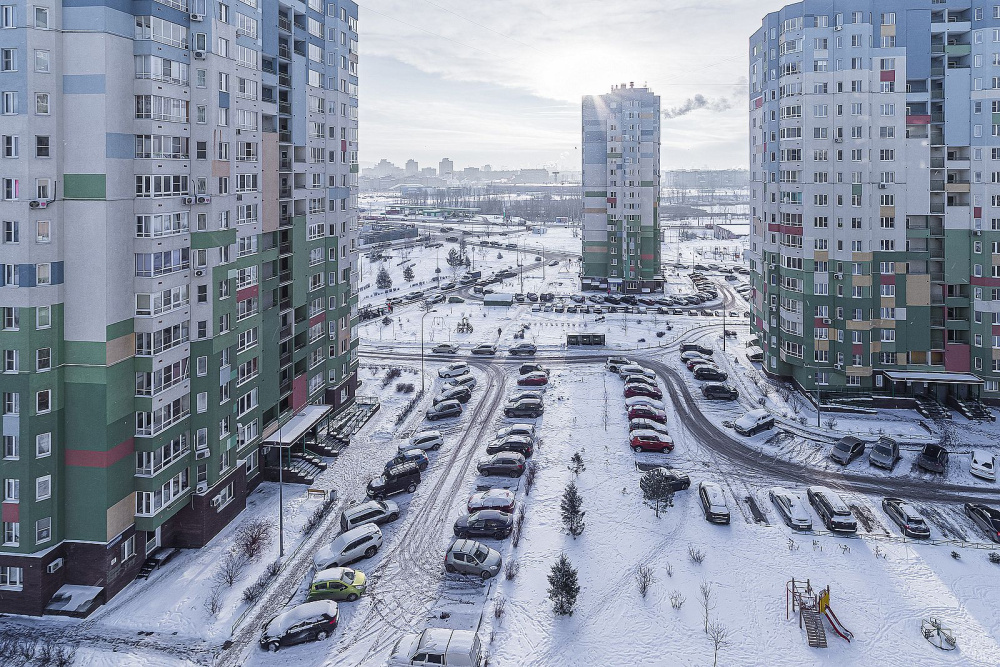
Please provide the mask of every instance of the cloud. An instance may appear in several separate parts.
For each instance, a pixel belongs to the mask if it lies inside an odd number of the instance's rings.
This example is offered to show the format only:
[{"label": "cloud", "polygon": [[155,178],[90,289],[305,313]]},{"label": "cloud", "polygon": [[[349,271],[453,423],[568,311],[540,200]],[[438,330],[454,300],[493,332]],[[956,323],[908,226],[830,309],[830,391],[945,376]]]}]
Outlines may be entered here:
[{"label": "cloud", "polygon": [[663,118],[670,119],[679,117],[700,109],[705,109],[715,112],[724,112],[729,110],[733,107],[733,103],[730,99],[722,98],[711,100],[701,94],[697,94],[693,97],[689,98],[681,105],[662,111]]}]

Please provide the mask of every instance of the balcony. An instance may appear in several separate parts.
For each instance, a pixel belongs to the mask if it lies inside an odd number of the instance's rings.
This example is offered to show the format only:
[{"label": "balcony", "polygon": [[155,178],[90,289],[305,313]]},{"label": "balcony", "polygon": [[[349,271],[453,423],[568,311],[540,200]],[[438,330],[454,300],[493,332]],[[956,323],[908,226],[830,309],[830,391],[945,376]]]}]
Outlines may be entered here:
[{"label": "balcony", "polygon": [[287,352],[279,355],[279,366],[284,367],[289,366],[292,362],[292,352]]},{"label": "balcony", "polygon": [[287,18],[279,16],[278,21],[278,25],[279,29],[288,32],[292,32],[292,25],[291,21]]},{"label": "balcony", "polygon": [[294,329],[293,325],[289,324],[279,329],[279,342],[283,342],[291,338],[294,334]]},{"label": "balcony", "polygon": [[279,188],[279,199],[292,199],[292,188],[288,187],[289,188]]},{"label": "balcony", "polygon": [[293,275],[291,270],[279,272],[279,284],[287,284],[293,282]]},{"label": "balcony", "polygon": [[278,245],[279,256],[287,255],[291,255],[293,251],[291,242],[283,242]]},{"label": "balcony", "polygon": [[292,171],[292,161],[289,159],[281,159],[279,162],[279,171]]}]

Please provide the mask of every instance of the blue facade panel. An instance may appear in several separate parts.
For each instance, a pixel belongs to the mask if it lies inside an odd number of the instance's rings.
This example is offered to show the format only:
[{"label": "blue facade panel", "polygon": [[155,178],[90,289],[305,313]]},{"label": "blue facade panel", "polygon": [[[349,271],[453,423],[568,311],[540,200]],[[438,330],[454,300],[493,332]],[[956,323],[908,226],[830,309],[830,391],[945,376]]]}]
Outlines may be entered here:
[{"label": "blue facade panel", "polygon": [[135,159],[135,135],[131,134],[115,133],[106,133],[106,158],[113,159]]},{"label": "blue facade panel", "polygon": [[104,74],[90,74],[86,75],[63,75],[63,94],[104,94],[106,91],[106,78]]}]

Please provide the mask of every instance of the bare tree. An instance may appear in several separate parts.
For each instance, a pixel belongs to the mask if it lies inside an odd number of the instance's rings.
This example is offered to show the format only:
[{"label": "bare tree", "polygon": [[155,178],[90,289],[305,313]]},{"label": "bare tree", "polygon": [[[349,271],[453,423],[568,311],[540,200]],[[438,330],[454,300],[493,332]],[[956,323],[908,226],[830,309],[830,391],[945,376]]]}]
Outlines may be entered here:
[{"label": "bare tree", "polygon": [[701,564],[704,560],[706,556],[705,552],[697,548],[693,545],[689,545],[689,556],[692,561],[696,564]]},{"label": "bare tree", "polygon": [[232,586],[242,575],[246,565],[247,561],[243,554],[235,552],[229,552],[223,560],[219,570],[215,573],[215,580],[219,585]]},{"label": "bare tree", "polygon": [[700,602],[702,607],[703,613],[704,629],[707,634],[709,631],[709,626],[710,612],[715,608],[715,604],[712,598],[713,594],[712,585],[709,581],[703,581],[700,586],[700,590],[701,598]]},{"label": "bare tree", "polygon": [[725,626],[719,622],[713,622],[708,627],[707,632],[714,646],[714,654],[713,667],[717,667],[719,650],[729,644],[729,632]]},{"label": "bare tree", "polygon": [[263,519],[254,519],[244,524],[237,529],[235,539],[237,550],[248,560],[254,560],[271,544],[273,537],[271,533],[273,525],[270,521]]},{"label": "bare tree", "polygon": [[646,564],[640,564],[636,567],[635,576],[639,593],[644,598],[646,597],[649,589],[655,581],[652,567]]},{"label": "bare tree", "polygon": [[687,599],[681,594],[679,590],[675,590],[671,592],[669,597],[672,608],[676,610],[680,610]]},{"label": "bare tree", "polygon": [[212,617],[217,616],[222,609],[222,600],[223,586],[217,583],[210,591],[209,595],[206,599],[204,604],[206,612]]}]

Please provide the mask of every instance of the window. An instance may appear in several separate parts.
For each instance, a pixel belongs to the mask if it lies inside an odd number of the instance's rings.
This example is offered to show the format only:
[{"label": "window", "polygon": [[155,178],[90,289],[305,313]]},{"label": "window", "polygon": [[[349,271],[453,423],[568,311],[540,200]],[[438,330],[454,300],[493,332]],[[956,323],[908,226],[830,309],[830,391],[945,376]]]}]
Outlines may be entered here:
[{"label": "window", "polygon": [[51,538],[51,517],[36,520],[36,544],[40,544],[49,541]]},{"label": "window", "polygon": [[51,325],[51,313],[50,306],[41,306],[36,308],[36,329],[48,329]]},{"label": "window", "polygon": [[6,546],[18,546],[20,538],[19,531],[19,522],[3,522],[3,544]]},{"label": "window", "polygon": [[40,29],[49,29],[49,12],[48,8],[35,6],[34,9],[34,27]]},{"label": "window", "polygon": [[19,439],[17,435],[4,435],[2,440],[3,450],[3,458],[9,460],[15,460],[19,459]]},{"label": "window", "polygon": [[35,454],[36,458],[44,458],[50,456],[52,452],[51,441],[51,432],[47,432],[36,435],[36,450]]},{"label": "window", "polygon": [[7,91],[2,92],[2,100],[0,100],[0,112],[4,115],[14,115],[18,113],[18,107],[17,92]]},{"label": "window", "polygon": [[2,225],[3,227],[3,244],[15,244],[19,243],[19,222],[15,221],[3,221]]},{"label": "window", "polygon": [[49,93],[35,93],[35,113],[38,115],[47,115],[50,113],[49,106]]},{"label": "window", "polygon": [[35,72],[44,73],[48,73],[50,70],[50,52],[46,50],[34,50],[34,66]]},{"label": "window", "polygon": [[136,555],[135,544],[135,535],[133,534],[123,542],[121,549],[121,561],[123,562],[135,556]]},{"label": "window", "polygon": [[19,158],[19,137],[15,135],[3,135],[2,141],[3,147],[3,158]]},{"label": "window", "polygon": [[13,5],[0,5],[0,29],[16,28],[16,7]]},{"label": "window", "polygon": [[51,475],[46,475],[36,479],[36,501],[40,501],[48,499],[51,497]]},{"label": "window", "polygon": [[23,586],[23,569],[19,567],[7,566],[0,566],[0,588],[21,590]]},{"label": "window", "polygon": [[40,220],[36,222],[36,242],[41,243],[48,243],[50,240],[50,228],[51,224],[50,221]]},{"label": "window", "polygon": [[51,366],[51,348],[46,347],[36,349],[36,371],[41,372],[50,370]]},{"label": "window", "polygon": [[9,479],[5,479],[4,484],[4,502],[8,502],[15,503],[19,502],[19,480],[11,478]]},{"label": "window", "polygon": [[36,393],[36,414],[43,414],[51,411],[51,390],[41,390]]},{"label": "window", "polygon": [[12,72],[17,71],[17,50],[12,48],[0,49],[0,72]]}]

